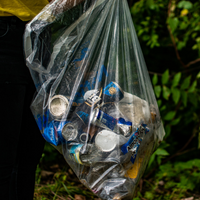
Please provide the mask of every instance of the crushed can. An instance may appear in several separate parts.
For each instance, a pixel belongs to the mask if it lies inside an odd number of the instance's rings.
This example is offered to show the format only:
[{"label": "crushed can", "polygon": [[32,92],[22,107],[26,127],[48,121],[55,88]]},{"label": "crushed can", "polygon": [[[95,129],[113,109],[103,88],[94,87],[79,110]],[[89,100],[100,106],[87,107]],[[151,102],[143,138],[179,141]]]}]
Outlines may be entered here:
[{"label": "crushed can", "polygon": [[65,140],[62,135],[62,130],[65,125],[69,123],[68,121],[56,121],[55,120],[51,121],[46,127],[45,126],[44,133],[42,134],[46,141],[56,146],[60,145],[60,144],[65,142]]},{"label": "crushed can", "polygon": [[137,155],[138,150],[143,139],[147,132],[148,134],[149,130],[146,124],[141,124],[137,129],[132,135],[128,141],[128,142],[121,146],[121,150],[123,154],[128,154],[126,153],[131,152],[132,156],[131,157],[131,162],[134,163]]}]

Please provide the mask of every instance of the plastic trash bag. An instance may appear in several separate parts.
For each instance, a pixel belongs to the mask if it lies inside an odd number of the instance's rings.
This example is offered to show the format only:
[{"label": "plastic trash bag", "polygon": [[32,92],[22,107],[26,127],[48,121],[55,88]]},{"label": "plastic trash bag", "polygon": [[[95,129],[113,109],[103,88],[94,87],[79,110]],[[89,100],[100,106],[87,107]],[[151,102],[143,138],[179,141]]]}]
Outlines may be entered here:
[{"label": "plastic trash bag", "polygon": [[151,155],[165,135],[154,93],[139,43],[135,31],[128,5],[126,0],[88,0],[84,1],[56,0],[44,8],[26,27],[24,38],[24,43],[26,62],[37,89],[37,94],[32,102],[31,109],[40,130],[45,140],[54,146],[64,157],[82,183],[102,199],[132,199],[135,189],[145,169]]}]

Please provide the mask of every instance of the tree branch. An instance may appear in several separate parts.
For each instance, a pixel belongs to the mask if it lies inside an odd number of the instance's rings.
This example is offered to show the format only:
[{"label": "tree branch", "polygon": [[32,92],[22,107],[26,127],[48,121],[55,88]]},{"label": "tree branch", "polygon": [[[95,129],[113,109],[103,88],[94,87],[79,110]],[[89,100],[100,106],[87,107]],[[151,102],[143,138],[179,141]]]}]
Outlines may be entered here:
[{"label": "tree branch", "polygon": [[[200,65],[199,67],[191,68],[193,69],[182,70],[181,73],[186,73],[198,70],[200,69]],[[163,74],[156,72],[148,71],[149,74],[155,75],[155,74],[159,76],[162,76]],[[170,77],[172,76],[171,74]]]},{"label": "tree branch", "polygon": [[[186,67],[186,66],[182,60],[179,54],[175,40],[174,35],[173,37],[172,31],[169,25],[167,25],[167,26],[170,36],[171,39],[175,50],[176,56],[179,61],[184,68]],[[170,17],[171,12],[172,0],[170,0],[168,6],[168,17]]]},{"label": "tree branch", "polygon": [[176,56],[179,61],[184,68],[186,68],[186,66],[182,60],[179,54],[176,44],[174,37],[170,28],[169,25],[167,26],[170,36],[171,39],[175,50]]},{"label": "tree branch", "polygon": [[188,67],[198,62],[200,62],[200,58],[197,59],[188,63],[185,67]]},{"label": "tree branch", "polygon": [[197,70],[199,70],[200,68],[200,66],[198,67],[186,70],[183,70],[182,73],[186,73],[191,72]]},{"label": "tree branch", "polygon": [[155,75],[155,74],[159,76],[162,76],[163,74],[155,72],[148,71],[149,74]]},{"label": "tree branch", "polygon": [[170,15],[171,11],[172,0],[170,0],[168,6],[168,17]]}]

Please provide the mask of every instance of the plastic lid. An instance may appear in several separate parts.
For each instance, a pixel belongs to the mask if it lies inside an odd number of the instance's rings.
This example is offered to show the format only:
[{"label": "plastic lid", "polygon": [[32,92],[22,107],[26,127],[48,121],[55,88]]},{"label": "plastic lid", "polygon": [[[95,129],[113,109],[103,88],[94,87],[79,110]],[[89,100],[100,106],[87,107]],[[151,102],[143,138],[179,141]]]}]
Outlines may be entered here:
[{"label": "plastic lid", "polygon": [[96,137],[95,140],[95,144],[101,151],[106,152],[112,151],[116,146],[119,142],[119,140],[118,135],[111,131],[106,130],[102,130],[104,131],[99,132]]}]

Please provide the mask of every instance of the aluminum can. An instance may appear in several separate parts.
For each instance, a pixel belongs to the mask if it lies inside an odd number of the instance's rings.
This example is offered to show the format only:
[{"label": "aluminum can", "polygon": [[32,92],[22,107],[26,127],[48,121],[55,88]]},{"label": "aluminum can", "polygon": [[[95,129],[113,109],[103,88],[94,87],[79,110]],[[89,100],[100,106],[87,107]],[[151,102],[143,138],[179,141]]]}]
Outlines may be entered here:
[{"label": "aluminum can", "polygon": [[126,121],[122,118],[116,119],[100,110],[101,109],[96,108],[91,115],[90,118],[91,123],[101,127],[103,128],[107,128],[119,134],[121,134],[125,136],[125,137],[129,135],[131,133],[132,129],[132,122]]},{"label": "aluminum can", "polygon": [[62,134],[63,138],[67,141],[72,141],[76,139],[78,135],[78,130],[74,123],[70,122],[66,124],[65,125],[62,130]]},{"label": "aluminum can", "polygon": [[102,89],[98,90],[97,90],[92,93],[85,101],[81,106],[82,108],[83,106],[84,105],[88,105],[86,106],[92,107],[94,108],[98,106],[99,103],[100,105],[101,101]]},{"label": "aluminum can", "polygon": [[89,122],[89,114],[85,112],[84,113],[85,109],[84,111],[78,110],[80,111],[76,112],[76,116],[85,124],[88,124]]},{"label": "aluminum can", "polygon": [[98,90],[96,89],[88,91],[85,93],[84,98],[85,102],[84,103],[91,107],[93,106],[95,108],[97,104],[101,104],[102,102],[102,101],[106,103],[107,102],[117,102],[121,100],[124,96],[124,92],[118,84],[114,82],[110,82],[104,89],[100,89]]},{"label": "aluminum can", "polygon": [[120,134],[121,132],[125,137],[129,136],[132,131],[132,122],[128,121],[124,120],[126,119],[120,118],[119,118],[117,122],[117,126],[118,126],[120,130]]},{"label": "aluminum can", "polygon": [[96,124],[101,124],[112,130],[114,130],[114,129],[117,124],[117,120],[109,115],[105,113],[99,109],[97,109],[99,108],[95,109],[92,113],[90,117],[91,121],[91,123],[95,125]]},{"label": "aluminum can", "polygon": [[49,110],[52,116],[56,119],[61,119],[64,114],[65,114],[68,107],[69,103],[68,99],[65,96],[61,95],[57,95],[53,96],[49,102]]},{"label": "aluminum can", "polygon": [[133,134],[128,141],[128,142],[121,146],[121,150],[124,155],[128,153],[129,152],[133,153],[132,154],[131,158],[131,162],[134,163],[135,161],[138,150],[143,139],[147,132],[148,134],[149,130],[150,129],[148,129],[146,124],[141,124]]},{"label": "aluminum can", "polygon": [[94,93],[98,91],[99,90],[88,90],[84,95],[84,100],[86,100]]},{"label": "aluminum can", "polygon": [[47,142],[48,142],[56,146],[60,145],[60,144],[65,142],[65,141],[62,135],[62,130],[66,123],[67,125],[68,121],[53,121],[55,120],[51,121],[45,128],[44,131],[43,136]]},{"label": "aluminum can", "polygon": [[[78,127],[78,131],[86,130],[85,129],[85,128],[90,126],[91,119],[92,119],[90,115],[91,115],[92,111],[99,107],[99,106],[102,102],[102,98],[101,98],[103,90],[104,91],[106,99],[105,97],[104,99],[109,101],[123,98],[123,92],[119,86],[115,83],[111,82],[104,90],[100,89],[101,90],[94,90],[90,93],[85,101],[81,105],[77,106],[72,115],[70,119],[67,119],[76,125]],[[107,115],[104,113],[102,118],[101,119],[106,125],[109,129],[113,130],[116,125],[117,122],[116,119],[111,117],[112,116]],[[63,137],[65,137],[64,133],[63,132]],[[110,94],[109,92],[110,90]]]},{"label": "aluminum can", "polygon": [[[108,147],[108,144],[106,149],[106,145],[102,144],[102,140],[99,136],[101,135],[99,135],[96,141],[96,144],[95,142],[91,144],[90,143],[86,145],[86,149],[83,154],[83,151],[81,151],[81,155],[80,157],[83,164],[87,166],[92,166],[99,169],[100,163],[106,163],[110,162],[110,158],[109,160],[108,157],[113,151],[111,150],[114,149],[116,145],[110,144],[110,147]],[[104,139],[106,139],[105,136]],[[115,159],[114,159],[115,161],[117,160]],[[96,166],[97,164],[98,166],[98,167]],[[115,156],[117,155],[116,153]]]},{"label": "aluminum can", "polygon": [[[103,91],[101,90],[102,91],[97,91],[95,92],[87,98],[88,99],[81,104],[81,105],[76,107],[70,121],[77,121],[77,123],[80,127],[81,123],[82,125],[83,126],[87,126],[89,122],[89,116],[91,112],[91,110],[97,108],[99,104],[101,99],[100,97],[100,93]],[[83,127],[81,128],[83,129],[85,127]]]},{"label": "aluminum can", "polygon": [[[109,102],[107,103],[103,103],[105,104],[101,105],[100,109],[104,112],[110,115],[111,115],[112,112],[112,116],[116,118],[118,118],[114,116],[119,115],[119,113],[118,109],[115,104],[114,102],[110,103]],[[113,115],[114,114],[116,115]]]},{"label": "aluminum can", "polygon": [[[99,91],[95,91],[90,97],[88,97],[86,101],[79,106],[77,106],[72,115],[68,120],[72,123],[74,127],[76,127],[77,131],[82,133],[85,132],[89,132],[89,133],[92,138],[95,133],[92,132],[94,131],[90,131],[90,114],[92,110],[93,109],[97,107],[98,107],[99,103],[101,99],[99,96],[102,91],[103,90]],[[64,134],[63,137],[65,137]],[[94,129],[93,127],[92,129]]]},{"label": "aluminum can", "polygon": [[75,144],[71,146],[70,145],[69,153],[70,159],[77,163],[81,164],[82,166],[83,164],[80,158],[81,152],[80,154],[81,149],[83,146],[83,144]]},{"label": "aluminum can", "polygon": [[102,99],[107,102],[115,102],[121,100],[123,97],[123,91],[116,82],[111,82],[102,90],[103,89],[98,90],[94,90],[90,93],[89,94],[84,102],[85,103],[83,103],[75,109],[75,112],[78,117],[85,123],[88,123],[90,112],[91,114],[91,110],[93,110],[98,107],[102,103]]},{"label": "aluminum can", "polygon": [[124,92],[119,85],[115,82],[111,82],[104,88],[103,93],[103,102],[117,102],[121,100],[123,97],[124,99]]},{"label": "aluminum can", "polygon": [[[77,129],[78,133],[78,137],[77,141],[79,142],[83,142],[84,138],[83,136],[79,136],[84,133],[89,133],[88,138],[88,140],[91,140],[93,138],[100,128],[90,123],[89,122],[89,114],[82,111],[77,111],[79,112],[74,113],[72,118],[70,118],[71,124],[73,124],[73,126]],[[64,135],[63,137],[65,137]]]},{"label": "aluminum can", "polygon": [[105,130],[103,130],[97,134],[95,138],[95,145],[103,152],[110,152],[116,148],[116,147],[119,143],[119,139],[118,135],[111,131]]},{"label": "aluminum can", "polygon": [[62,134],[63,138],[67,141],[72,141],[81,143],[85,143],[89,141],[91,137],[90,136],[89,134],[85,133],[80,129],[78,131],[78,128],[75,123],[70,123],[72,122],[68,123],[64,126],[62,130]]}]

